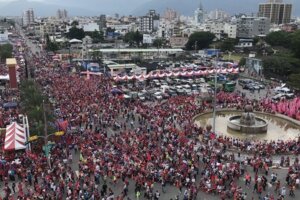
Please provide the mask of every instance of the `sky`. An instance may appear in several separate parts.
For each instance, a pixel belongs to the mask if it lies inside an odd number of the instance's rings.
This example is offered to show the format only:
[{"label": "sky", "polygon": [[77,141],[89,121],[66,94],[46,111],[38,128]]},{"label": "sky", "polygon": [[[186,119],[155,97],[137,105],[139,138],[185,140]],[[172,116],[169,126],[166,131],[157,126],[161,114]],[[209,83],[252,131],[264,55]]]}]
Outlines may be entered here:
[{"label": "sky", "polygon": [[[144,15],[150,9],[155,9],[162,13],[167,8],[172,8],[185,15],[193,15],[194,11],[199,4],[200,0],[0,0],[0,15],[18,15],[28,8],[33,8],[38,16],[53,16],[58,8],[65,8],[71,16],[78,15],[89,15],[112,14],[117,13],[126,15],[130,14],[137,15]],[[216,9],[221,9],[231,14],[245,13],[247,14],[256,13],[258,10],[258,4],[268,0],[201,0],[204,8],[208,11]],[[300,0],[283,0],[286,2],[293,3],[293,16],[300,16]]]}]

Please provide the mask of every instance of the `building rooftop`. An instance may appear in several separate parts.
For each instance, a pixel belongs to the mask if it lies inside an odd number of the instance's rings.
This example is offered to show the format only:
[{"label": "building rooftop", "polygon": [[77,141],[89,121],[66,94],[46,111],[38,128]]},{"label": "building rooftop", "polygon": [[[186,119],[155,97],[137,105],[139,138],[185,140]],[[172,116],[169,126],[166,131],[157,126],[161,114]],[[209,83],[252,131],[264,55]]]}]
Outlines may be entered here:
[{"label": "building rooftop", "polygon": [[9,65],[16,65],[17,63],[16,59],[14,58],[7,58],[6,60],[6,64]]},{"label": "building rooftop", "polygon": [[115,48],[117,49],[98,49],[94,50],[90,49],[89,52],[100,51],[98,52],[109,53],[119,52],[122,53],[132,53],[137,52],[137,53],[141,52],[139,53],[148,52],[183,52],[183,50],[181,49],[121,49]]}]

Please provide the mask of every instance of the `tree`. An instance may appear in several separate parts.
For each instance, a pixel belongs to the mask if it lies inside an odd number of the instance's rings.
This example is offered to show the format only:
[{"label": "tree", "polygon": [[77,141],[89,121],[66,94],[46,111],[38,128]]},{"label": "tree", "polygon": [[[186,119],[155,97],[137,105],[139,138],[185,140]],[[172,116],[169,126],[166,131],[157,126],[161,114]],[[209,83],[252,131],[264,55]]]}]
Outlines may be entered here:
[{"label": "tree", "polygon": [[0,45],[0,60],[2,61],[6,59],[7,58],[13,57],[12,56],[13,46],[10,44],[2,44],[4,45]]},{"label": "tree", "polygon": [[[38,135],[43,135],[45,126],[44,119],[44,111],[47,117],[47,123],[49,122],[53,122],[54,120],[53,114],[49,111],[51,110],[46,108],[43,104],[48,104],[47,100],[48,99],[43,97],[41,92],[37,84],[32,80],[24,80],[23,82],[22,80],[20,87],[21,107],[22,111],[28,116],[31,132]],[[51,126],[47,126],[48,128],[47,130],[51,131]]]},{"label": "tree", "polygon": [[70,39],[75,39],[73,38],[80,40],[81,40],[85,37],[85,33],[83,29],[81,28],[72,27],[71,29],[70,27],[68,34],[67,32],[67,37]]},{"label": "tree", "polygon": [[104,35],[103,31],[99,31],[95,30],[92,32],[86,33],[86,35],[88,35],[92,38],[93,42],[93,43],[97,43],[105,41],[104,40]]},{"label": "tree", "polygon": [[153,46],[159,48],[164,47],[165,46],[167,41],[163,38],[158,38],[154,40],[153,41]]},{"label": "tree", "polygon": [[186,45],[186,49],[189,50],[197,50],[205,48],[208,48],[209,46],[212,42],[215,37],[216,36],[212,33],[208,32],[196,32],[192,34],[191,34],[188,41]]},{"label": "tree", "polygon": [[54,52],[58,50],[59,49],[59,45],[55,42],[52,42],[49,37],[49,35],[46,35],[46,50],[49,51],[53,51]]},{"label": "tree", "polygon": [[292,74],[290,75],[288,80],[288,84],[297,89],[300,89],[300,80],[299,82],[300,78],[300,73],[296,74]]},{"label": "tree", "polygon": [[239,62],[239,66],[245,66],[246,64],[246,58],[244,57],[242,57]]},{"label": "tree", "polygon": [[234,45],[235,47],[236,40],[231,38],[228,38],[226,39],[222,42],[220,47],[221,49],[221,51],[233,51],[234,49]]},{"label": "tree", "polygon": [[79,22],[75,20],[73,22],[72,20],[71,26],[74,27],[78,26],[79,24]]},{"label": "tree", "polygon": [[142,43],[143,39],[143,35],[137,30],[136,32],[131,31],[131,32],[126,33],[123,40],[125,40],[123,41],[129,43],[130,46],[132,46],[136,45],[138,48]]},{"label": "tree", "polygon": [[297,58],[300,58],[300,31],[297,31],[291,34],[291,49],[294,54]]},{"label": "tree", "polygon": [[290,35],[290,34],[284,31],[279,31],[275,32],[272,32],[267,35],[265,39],[267,43],[271,45],[272,46],[280,46],[284,47],[289,48],[291,42]]},{"label": "tree", "polygon": [[281,79],[282,80],[286,81],[291,74],[295,74],[300,73],[300,60],[296,58],[284,56],[268,56],[270,57],[265,57],[263,60],[263,67],[264,75],[267,77],[276,77]]}]

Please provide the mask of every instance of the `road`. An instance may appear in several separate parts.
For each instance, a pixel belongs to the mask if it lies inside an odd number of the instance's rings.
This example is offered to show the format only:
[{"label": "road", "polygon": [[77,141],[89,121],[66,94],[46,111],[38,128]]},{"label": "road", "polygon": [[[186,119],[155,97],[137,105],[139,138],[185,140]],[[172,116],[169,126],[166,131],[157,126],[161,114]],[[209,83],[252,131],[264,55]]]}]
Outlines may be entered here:
[{"label": "road", "polygon": [[[166,192],[164,193],[162,192],[160,184],[154,184],[154,191],[159,191],[161,195],[159,199],[162,200],[167,200],[174,199],[178,194],[179,199],[183,199],[183,193],[185,189],[184,187],[181,193],[176,187],[169,185],[166,186]],[[259,199],[258,194],[252,192],[253,188],[253,181],[248,189],[245,185],[242,177],[236,182],[248,195],[247,199]],[[253,94],[248,91],[242,90],[239,85],[236,90],[246,93],[247,98],[258,99],[263,98],[267,94],[266,90],[262,90]],[[278,178],[282,181],[282,186],[285,182],[285,178],[288,171],[285,167],[284,169],[270,169],[269,173],[268,180],[270,180],[270,174],[273,172],[278,174]],[[121,194],[123,187],[123,183],[120,181],[115,185],[111,183],[112,181],[108,179],[108,187],[114,191],[115,197]],[[221,199],[217,195],[202,193],[204,192],[199,192],[196,199],[201,200],[214,200]],[[79,157],[79,153],[75,153],[73,150],[73,161],[71,166],[74,171],[78,170]],[[25,39],[27,45],[33,53],[38,53],[39,56],[41,52],[36,45]],[[134,190],[135,184],[133,180],[130,180],[129,191],[128,197],[131,199],[136,199],[135,197]],[[141,126],[137,120],[129,120],[126,122],[127,127],[130,127],[132,121],[133,123],[133,131],[137,129]],[[113,130],[110,126],[107,130],[108,136],[112,136],[118,134],[119,134],[120,130]],[[262,196],[269,194],[274,194],[274,187],[272,186],[262,193]],[[126,121],[123,117],[120,116],[115,119],[120,124]],[[247,165],[246,170],[251,173],[252,177],[255,177],[251,167]],[[238,158],[236,153],[234,158],[242,160],[248,156],[246,155],[242,155]],[[300,190],[295,191],[296,196],[300,197]],[[292,197],[288,197],[288,196],[284,199],[295,199]],[[200,176],[199,174],[196,181],[199,181]],[[141,199],[145,199],[142,192]],[[264,173],[260,170],[259,174],[261,175]],[[1,188],[3,187],[3,183],[0,183]],[[0,194],[3,195],[3,190],[1,190]],[[137,118],[138,114],[133,113]],[[279,157],[277,155],[276,159],[277,161]],[[21,34],[24,35],[24,34],[21,30]]]}]

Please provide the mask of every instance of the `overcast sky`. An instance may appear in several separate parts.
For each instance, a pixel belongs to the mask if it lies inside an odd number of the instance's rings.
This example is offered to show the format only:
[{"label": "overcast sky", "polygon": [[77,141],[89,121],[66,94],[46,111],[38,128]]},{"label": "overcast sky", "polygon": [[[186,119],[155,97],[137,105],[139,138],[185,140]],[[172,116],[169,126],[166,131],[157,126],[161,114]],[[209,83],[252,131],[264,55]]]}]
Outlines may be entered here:
[{"label": "overcast sky", "polygon": [[[155,9],[161,12],[168,8],[173,8],[182,14],[191,16],[199,4],[200,0],[0,0],[0,15],[20,15],[21,12],[29,8],[33,8],[37,15],[45,15],[43,16],[55,15],[55,11],[59,8],[63,8],[67,9],[70,15],[90,15],[111,14],[118,13],[128,15],[126,14],[141,15],[146,14],[146,11],[150,9]],[[259,3],[267,2],[267,0],[202,0],[205,11],[210,11],[216,9],[220,9],[230,13],[231,14],[244,13],[248,14],[257,13]],[[293,3],[293,16],[300,16],[300,0],[284,0],[284,2]],[[8,2],[13,2],[12,5]]]}]

